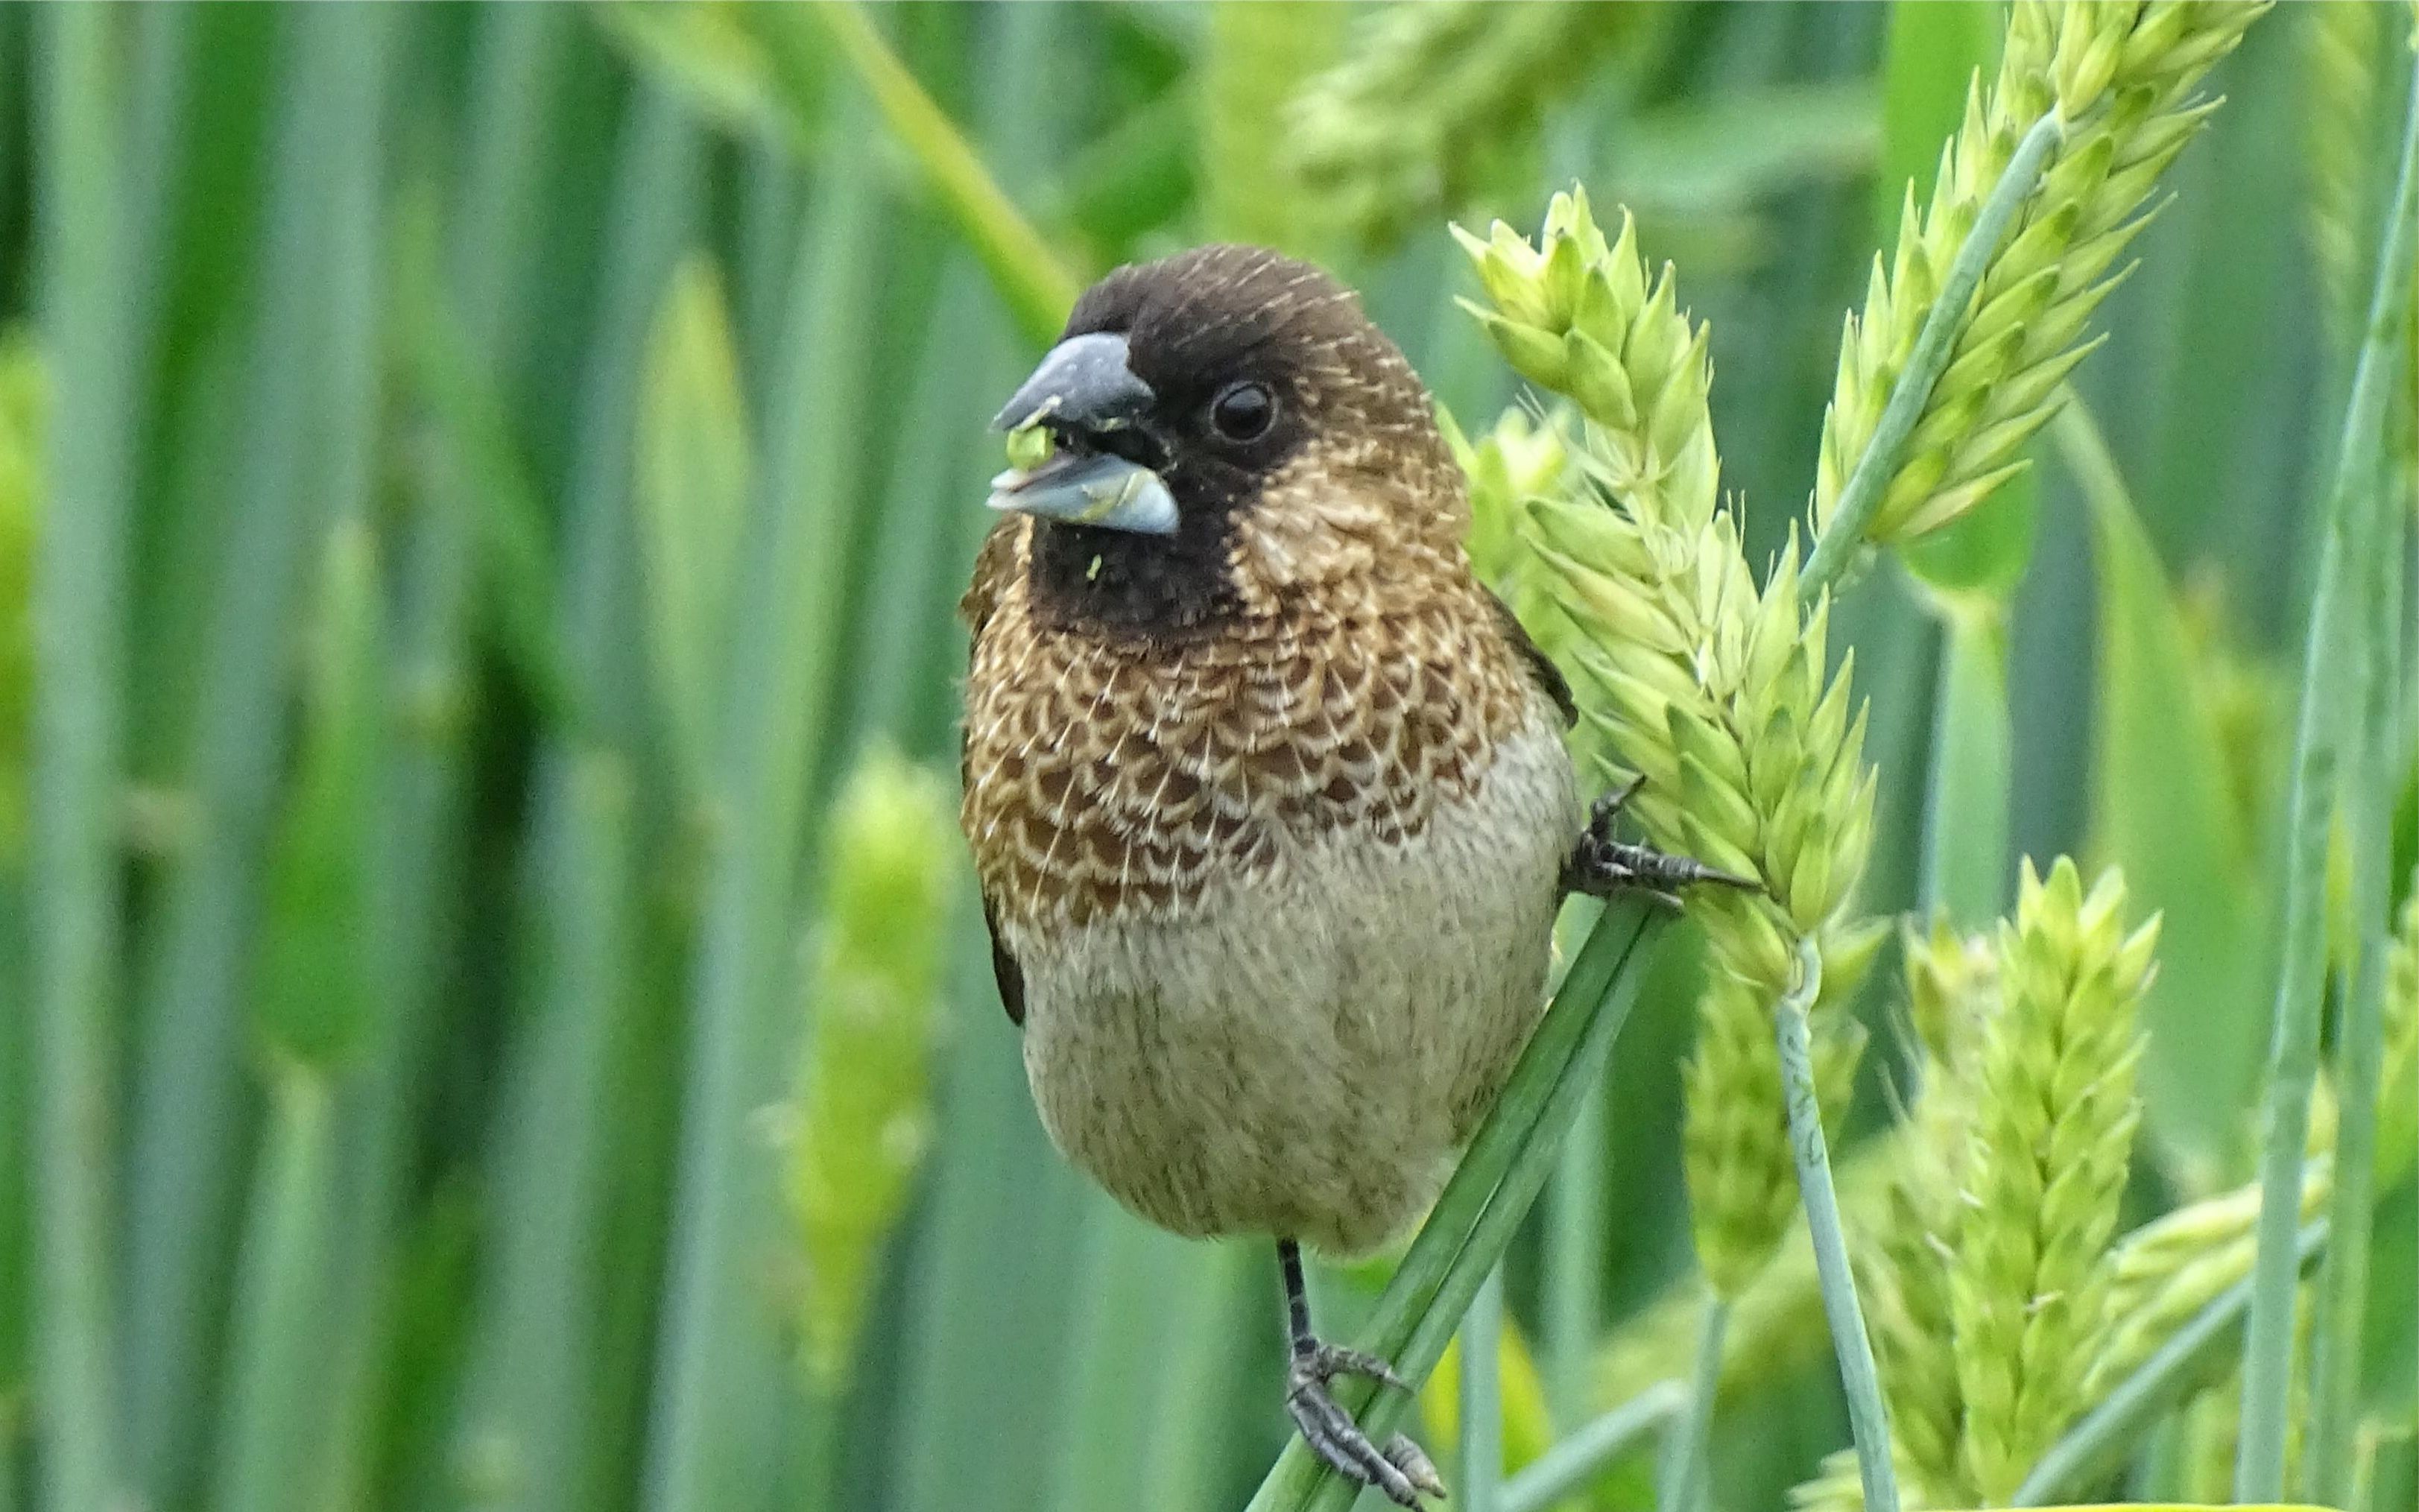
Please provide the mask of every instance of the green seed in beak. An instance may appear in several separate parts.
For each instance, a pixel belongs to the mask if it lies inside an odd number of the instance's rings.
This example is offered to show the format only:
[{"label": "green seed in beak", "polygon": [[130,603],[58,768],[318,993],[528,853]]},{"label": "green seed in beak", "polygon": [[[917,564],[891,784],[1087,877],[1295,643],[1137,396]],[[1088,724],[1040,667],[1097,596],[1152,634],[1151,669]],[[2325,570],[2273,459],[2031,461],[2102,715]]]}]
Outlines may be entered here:
[{"label": "green seed in beak", "polygon": [[1025,471],[1037,471],[1049,460],[1055,450],[1055,438],[1045,426],[1036,424],[1022,426],[1009,432],[1006,438],[1007,457],[1010,468]]}]

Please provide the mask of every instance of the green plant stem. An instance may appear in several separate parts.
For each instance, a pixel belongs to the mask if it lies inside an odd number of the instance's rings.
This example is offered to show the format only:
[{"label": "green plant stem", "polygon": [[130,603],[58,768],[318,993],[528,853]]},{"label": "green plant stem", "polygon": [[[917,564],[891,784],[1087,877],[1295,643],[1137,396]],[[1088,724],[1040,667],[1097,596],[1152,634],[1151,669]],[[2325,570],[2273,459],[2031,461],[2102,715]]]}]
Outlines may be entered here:
[{"label": "green plant stem", "polygon": [[1887,1415],[1874,1356],[1856,1290],[1830,1170],[1812,1065],[1808,1011],[1820,990],[1821,961],[1810,938],[1798,947],[1799,980],[1776,1008],[1777,1036],[1790,1133],[1826,1312],[1845,1393],[1867,1512],[1898,1512],[1899,1503]]},{"label": "green plant stem", "polygon": [[1575,1424],[1586,1411],[1588,1375],[1601,1320],[1606,1202],[1607,1093],[1601,1086],[1590,1088],[1564,1148],[1548,1197],[1542,1291],[1542,1341],[1548,1398],[1557,1424]]},{"label": "green plant stem", "polygon": [[[531,286],[547,161],[552,106],[570,69],[578,30],[571,20],[503,8],[480,13],[465,159],[440,251],[434,221],[423,297],[427,313],[403,345],[446,440],[456,487],[435,490],[435,502],[460,517],[425,526],[440,546],[429,554],[458,557],[464,567],[443,566],[435,575],[461,574],[473,587],[505,655],[549,720],[577,727],[584,712],[571,708],[560,639],[548,514],[522,462],[510,398],[539,291]],[[425,650],[444,682],[469,687],[477,674],[468,633],[473,603],[467,597],[435,614]],[[466,762],[458,748],[445,754],[442,788],[459,789]],[[450,849],[447,836],[437,832],[413,841],[421,849]]]},{"label": "green plant stem", "polygon": [[613,1170],[613,1064],[615,1037],[627,1034],[642,917],[634,830],[642,800],[633,754],[641,745],[639,662],[633,639],[613,632],[632,621],[631,442],[649,319],[694,215],[688,186],[701,160],[701,141],[678,104],[651,88],[637,101],[619,141],[600,312],[581,377],[574,468],[566,493],[559,609],[567,679],[586,726],[551,741],[540,756],[528,866],[544,921],[532,1014],[516,1052],[505,1132],[498,1142],[498,1171],[480,1337],[465,1396],[470,1434],[496,1434],[516,1444],[528,1470],[513,1507],[578,1504],[595,1437],[609,1321],[600,1316],[607,1282],[597,1252]]},{"label": "green plant stem", "polygon": [[871,94],[888,125],[916,162],[942,205],[993,278],[1028,338],[1045,342],[1055,335],[1081,288],[1076,279],[998,186],[967,141],[892,52],[860,8],[840,0],[815,5],[811,11]]},{"label": "green plant stem", "polygon": [[797,1494],[790,1505],[793,1512],[827,1512],[843,1504],[840,1481],[842,1443],[841,1426],[849,1406],[843,1390],[818,1391],[807,1389],[804,1421],[796,1429],[797,1442],[792,1457]]},{"label": "green plant stem", "polygon": [[2380,1431],[2374,1424],[2365,1427],[2356,1435],[2350,1464],[2344,1473],[2344,1495],[2340,1504],[2350,1509],[2366,1509],[2378,1504],[2376,1488],[2377,1464],[2381,1444]]},{"label": "green plant stem", "polygon": [[97,7],[42,12],[39,129],[48,162],[39,210],[39,294],[46,347],[54,364],[45,526],[38,536],[32,609],[35,639],[27,918],[34,1041],[36,1387],[43,1403],[42,1503],[62,1512],[89,1512],[131,1502],[120,1461],[110,1231],[111,1029],[119,985],[118,807],[123,772],[127,543],[135,334],[130,301],[132,267],[125,233],[123,158],[112,73],[115,13]]},{"label": "green plant stem", "polygon": [[456,221],[459,230],[448,251],[447,280],[456,320],[472,337],[490,382],[525,346],[529,301],[516,298],[542,223],[533,212],[547,163],[545,130],[576,22],[563,14],[531,14],[506,8],[485,14],[478,42],[469,132],[470,153],[463,165]]},{"label": "green plant stem", "polygon": [[532,995],[535,1011],[514,1071],[512,1110],[501,1146],[490,1263],[467,1412],[472,1434],[509,1443],[526,1471],[511,1505],[531,1509],[576,1501],[593,1423],[603,1279],[594,1254],[602,1237],[611,1118],[611,1038],[626,1020],[636,921],[629,768],[619,753],[550,751],[532,883],[548,905],[547,959]]},{"label": "green plant stem", "polygon": [[650,323],[696,215],[695,179],[703,173],[704,144],[684,109],[661,90],[648,89],[635,104],[617,151],[618,173],[609,213],[610,235],[595,335],[582,370],[578,435],[562,536],[561,638],[567,649],[567,675],[596,735],[628,751],[641,740],[646,717],[637,683],[641,653],[634,638],[617,634],[634,609],[624,579],[637,551],[631,504],[633,444]]},{"label": "green plant stem", "polygon": [[[708,814],[711,852],[691,989],[690,1052],[683,1100],[675,1225],[668,1258],[644,1504],[652,1512],[700,1512],[747,1504],[755,1467],[771,1450],[781,1368],[750,1277],[779,1208],[752,1119],[775,1095],[787,1047],[795,879],[818,743],[828,733],[857,469],[862,381],[881,236],[872,167],[860,154],[838,155],[822,177],[793,271],[783,373],[767,412],[776,417],[741,557],[732,645]],[[835,127],[861,132],[860,110],[849,100]]]},{"label": "green plant stem", "polygon": [[1487,1274],[1462,1320],[1459,1333],[1460,1366],[1458,1384],[1459,1442],[1457,1462],[1458,1484],[1455,1505],[1462,1512],[1495,1512],[1502,1475],[1502,1425],[1499,1355],[1503,1319],[1502,1276],[1500,1261]]},{"label": "green plant stem", "polygon": [[[1605,909],[1580,949],[1514,1072],[1356,1342],[1391,1362],[1415,1387],[1430,1371],[1484,1276],[1501,1256],[1550,1168],[1555,1151],[1634,996],[1639,974],[1626,967],[1655,920],[1640,903],[1624,903]],[[1355,1489],[1321,1464],[1297,1438],[1279,1458],[1250,1504],[1251,1512],[1348,1505]],[[1405,1410],[1405,1398],[1347,1384],[1337,1394],[1373,1436],[1391,1430]]]},{"label": "green plant stem", "polygon": [[[315,1452],[313,1486],[362,1471],[387,1362],[377,1346],[406,1269],[395,1257],[418,1216],[418,1128],[431,1063],[466,1020],[444,980],[465,932],[463,898],[479,885],[466,855],[470,825],[471,713],[478,671],[471,607],[482,565],[481,537],[501,542],[527,497],[495,381],[526,322],[538,152],[572,28],[563,23],[483,13],[470,32],[471,117],[455,217],[442,219],[439,181],[420,156],[390,219],[381,172],[366,167],[346,177],[337,220],[335,316],[330,327],[326,408],[337,420],[343,485],[327,488],[318,506],[345,529],[377,532],[395,566],[381,629],[380,733],[367,840],[367,921],[359,945],[369,982],[361,1047],[328,1082],[335,1163],[320,1304],[346,1345],[297,1431],[330,1441]],[[523,623],[550,611],[553,584],[522,576],[490,581],[501,649],[539,691]],[[381,448],[381,382],[391,376],[422,426],[401,455]],[[390,454],[403,456],[399,509],[389,510],[377,463]],[[569,718],[564,701],[545,690],[538,701],[548,717]],[[271,1360],[259,1379],[285,1380]]]},{"label": "green plant stem", "polygon": [[[1168,1390],[1164,1372],[1173,1355],[1181,1354],[1184,1319],[1191,1282],[1211,1268],[1210,1253],[1135,1222],[1131,1215],[1102,1198],[1084,1203],[1076,1254],[1069,1265],[1076,1303],[1063,1324],[1068,1366],[1060,1393],[1059,1440],[1041,1485],[1042,1504],[1056,1512],[1122,1512],[1147,1501],[1159,1507],[1186,1496],[1189,1487],[1151,1480],[1149,1450],[1159,1434],[1205,1405],[1197,1394]],[[1257,1246],[1235,1246],[1236,1254],[1261,1281],[1267,1258]]]},{"label": "green plant stem", "polygon": [[1954,347],[1955,339],[1998,245],[2063,134],[2055,106],[2027,131],[1952,261],[1938,299],[1933,303],[1870,441],[1850,476],[1808,558],[1800,578],[1800,594],[1810,601],[1838,580],[1863,544],[1863,536],[1903,459],[1904,448]]},{"label": "green plant stem", "polygon": [[2329,495],[2305,649],[2285,873],[2286,913],[2263,1125],[2266,1140],[2253,1302],[2246,1339],[2242,1411],[2234,1489],[2238,1502],[2274,1502],[2283,1496],[2298,1273],[2294,1252],[2311,1094],[2319,1065],[2320,1001],[2324,969],[2327,854],[2337,793],[2338,748],[2358,671],[2345,649],[2369,627],[2352,574],[2363,565],[2363,511],[2371,512],[2397,347],[2411,297],[2414,220],[2419,220],[2419,89],[2412,90],[2365,332],[2358,358]]},{"label": "green plant stem", "polygon": [[[1005,1371],[1059,1369],[1071,1315],[1081,1315],[1051,1277],[1068,1275],[1078,1258],[1083,1184],[1050,1153],[1034,1122],[1031,1094],[1009,1036],[989,1056],[977,1036],[1008,1028],[989,996],[992,977],[986,934],[970,898],[957,919],[958,1006],[978,1015],[960,1021],[963,1049],[944,1057],[935,1105],[947,1108],[946,1136],[935,1147],[910,1275],[901,1288],[901,1314],[914,1320],[902,1339],[894,1446],[886,1473],[899,1512],[955,1512],[999,1454],[997,1381]],[[989,161],[1013,193],[1025,193],[1067,147],[1057,100],[1033,84],[1073,47],[1083,13],[1030,5],[956,12],[984,60],[967,109]],[[998,443],[973,434],[963,416],[980,416],[1031,370],[1031,352],[969,254],[948,277],[963,284],[953,342],[941,345],[941,364],[964,368],[964,387],[944,429],[995,456]],[[922,748],[953,751],[966,645],[948,605],[991,521],[962,498],[933,550],[954,564],[947,584],[924,586],[943,611],[924,622],[932,646],[912,672],[914,721],[943,743]],[[1263,1248],[1217,1247],[1232,1273],[1226,1346],[1266,1336],[1272,1262]],[[917,442],[902,448],[900,470],[945,449]],[[947,490],[965,454],[928,473]],[[891,529],[917,530],[913,514],[886,516]],[[1219,1416],[1215,1441],[1224,1448],[1231,1427]]]},{"label": "green plant stem", "polygon": [[1679,1420],[1679,1430],[1667,1441],[1659,1474],[1658,1512],[1692,1512],[1703,1496],[1709,1468],[1708,1454],[1712,1420],[1718,1393],[1725,1338],[1731,1311],[1729,1301],[1719,1296],[1710,1296],[1702,1316],[1686,1411]]},{"label": "green plant stem", "polygon": [[[1174,1304],[1158,1315],[1152,1398],[1161,1408],[1152,1416],[1135,1472],[1158,1512],[1225,1512],[1231,1429],[1218,1385],[1232,1381],[1240,1335],[1264,1328],[1267,1315],[1260,1287],[1243,1285],[1246,1271],[1257,1281],[1265,1257],[1245,1247],[1216,1246],[1207,1250],[1187,1244],[1185,1269],[1168,1291]],[[1166,1488],[1188,1488],[1184,1494],[1170,1494]]]},{"label": "green plant stem", "polygon": [[[731,261],[728,288],[743,369],[742,393],[750,405],[747,418],[751,434],[760,434],[764,417],[761,409],[779,358],[777,344],[763,335],[779,330],[781,307],[801,228],[799,211],[805,178],[793,146],[757,143],[745,155],[737,252]],[[678,110],[677,98],[664,90],[661,103]]]},{"label": "green plant stem", "polygon": [[397,13],[378,8],[297,11],[268,218],[263,286],[274,289],[249,335],[248,445],[226,501],[224,555],[195,699],[196,725],[187,776],[196,817],[192,844],[177,853],[163,884],[160,931],[147,951],[131,1122],[128,1330],[142,1342],[143,1369],[129,1376],[129,1419],[140,1477],[156,1502],[179,1503],[197,1469],[210,1366],[242,1168],[245,1088],[240,1045],[245,973],[265,838],[285,760],[285,649],[303,559],[325,503],[324,456],[314,447],[337,387],[329,350],[339,289],[355,265],[339,251],[353,185],[375,180],[379,90]]},{"label": "green plant stem", "polygon": [[[2053,1506],[2085,1490],[2108,1473],[2139,1438],[2211,1381],[2232,1351],[2235,1333],[2251,1304],[2256,1278],[2244,1277],[2212,1298],[2153,1353],[2107,1393],[2041,1458],[2011,1498],[2011,1507]],[[2328,1246],[2328,1220],[2319,1217],[2299,1230],[2295,1250],[2297,1271]]]},{"label": "green plant stem", "polygon": [[1945,617],[1933,735],[1933,768],[1927,794],[1918,914],[1926,916],[1944,910],[1952,925],[1964,930],[1981,929],[2005,909],[2009,872],[2010,791],[2012,734],[2008,699],[2005,630],[1994,613],[1959,607]]},{"label": "green plant stem", "polygon": [[293,1064],[275,1070],[266,1143],[258,1166],[235,1314],[231,1371],[213,1504],[226,1512],[270,1512],[307,1504],[316,1478],[310,1472],[325,1448],[313,1429],[314,1405],[325,1370],[322,1320],[326,1304],[331,1153],[330,1090],[316,1072]]},{"label": "green plant stem", "polygon": [[[33,1169],[36,1115],[34,1025],[29,1011],[0,1012],[0,1512],[5,1512],[27,1426],[24,1408],[30,1395],[36,1345]],[[32,995],[25,928],[28,906],[21,852],[0,840],[0,992],[10,993],[12,1003],[26,1003]]]},{"label": "green plant stem", "polygon": [[1496,1512],[1543,1512],[1582,1489],[1603,1468],[1683,1414],[1688,1408],[1688,1389],[1675,1380],[1656,1384],[1562,1438],[1549,1449],[1504,1483]]},{"label": "green plant stem", "polygon": [[[672,1154],[664,1069],[678,1057],[679,1015],[657,1007],[674,996],[676,948],[640,834],[671,800],[659,755],[649,759],[644,644],[630,629],[640,622],[632,452],[651,317],[696,224],[707,142],[691,115],[663,89],[648,88],[633,102],[618,149],[598,315],[581,367],[571,471],[561,529],[562,630],[567,677],[589,727],[559,736],[543,755],[532,855],[547,913],[544,1015],[567,1014],[560,1027],[534,1029],[528,1108],[535,1192],[496,1241],[497,1307],[539,1342],[506,1361],[497,1408],[528,1427],[532,1473],[522,1495],[499,1512],[603,1505],[636,1478],[645,1449],[625,1427],[642,1409],[655,1358],[653,1326]],[[585,1255],[585,1273],[566,1287],[548,1253]],[[554,1464],[572,1466],[577,1477],[561,1483],[539,1478]],[[587,984],[612,983],[620,1018]],[[626,780],[628,813],[614,812],[611,787]],[[558,1217],[562,1231],[536,1231]]]},{"label": "green plant stem", "polygon": [[2372,537],[2365,551],[2373,575],[2364,719],[2344,802],[2352,854],[2351,906],[2358,932],[2356,966],[2341,976],[2334,1083],[2337,1112],[2330,1245],[2320,1281],[2308,1450],[2303,1458],[2310,1500],[2331,1506],[2359,1507],[2350,1496],[2363,1357],[2377,1177],[2378,1105],[2383,1064],[2384,965],[2392,936],[2391,858],[2396,742],[2395,706],[2402,682],[2401,651],[2407,538],[2381,473],[2372,480]]}]

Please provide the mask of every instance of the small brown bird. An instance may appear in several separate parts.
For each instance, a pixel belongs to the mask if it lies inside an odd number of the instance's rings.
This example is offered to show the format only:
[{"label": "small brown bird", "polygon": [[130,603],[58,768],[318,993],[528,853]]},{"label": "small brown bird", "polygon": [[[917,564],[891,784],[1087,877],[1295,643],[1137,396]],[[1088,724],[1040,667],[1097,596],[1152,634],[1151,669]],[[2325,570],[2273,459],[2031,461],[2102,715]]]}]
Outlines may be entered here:
[{"label": "small brown bird", "polygon": [[973,630],[961,817],[977,863],[998,980],[1043,1124],[1060,1149],[1136,1213],[1180,1234],[1273,1236],[1289,1306],[1288,1412],[1325,1461],[1409,1506],[1442,1483],[1408,1437],[1374,1445],[1328,1391],[1344,1372],[1403,1385],[1383,1361],[1320,1342],[1310,1329],[1299,1243],[1350,1256],[1380,1245],[1423,1212],[1505,1080],[1541,1011],[1553,919],[1566,890],[1670,889],[1713,872],[1610,838],[1610,802],[1588,817],[1561,735],[1573,712],[1564,681],[1470,568],[1466,488],[1421,381],[1348,293],[1317,269],[1255,247],[1214,246],[1114,271],[1082,296],[1057,345],[997,417],[1002,429],[1047,428],[1054,455],[995,479],[990,505],[1009,514],[987,536],[962,608]]}]

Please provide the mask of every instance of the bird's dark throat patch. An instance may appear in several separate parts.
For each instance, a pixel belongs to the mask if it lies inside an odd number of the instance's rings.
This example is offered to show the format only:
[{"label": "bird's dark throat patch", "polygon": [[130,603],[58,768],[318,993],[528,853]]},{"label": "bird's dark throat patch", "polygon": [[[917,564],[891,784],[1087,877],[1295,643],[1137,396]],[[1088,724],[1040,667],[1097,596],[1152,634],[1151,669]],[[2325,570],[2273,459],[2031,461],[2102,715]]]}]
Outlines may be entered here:
[{"label": "bird's dark throat patch", "polygon": [[1144,640],[1179,640],[1212,632],[1234,618],[1240,602],[1232,579],[1232,550],[1237,521],[1260,495],[1267,469],[1290,455],[1289,444],[1256,447],[1246,466],[1210,452],[1196,436],[1173,437],[1151,424],[1106,433],[1059,431],[1061,446],[1108,453],[1157,471],[1176,501],[1179,523],[1174,534],[1155,535],[1059,520],[1036,519],[1030,555],[1031,602],[1044,624]]},{"label": "bird's dark throat patch", "polygon": [[1055,628],[1086,628],[1147,639],[1179,639],[1212,631],[1228,621],[1239,607],[1228,563],[1231,521],[1222,514],[1213,518],[1185,517],[1173,536],[1153,536],[1076,523],[1036,521],[1031,544],[1030,601],[1040,621]]}]

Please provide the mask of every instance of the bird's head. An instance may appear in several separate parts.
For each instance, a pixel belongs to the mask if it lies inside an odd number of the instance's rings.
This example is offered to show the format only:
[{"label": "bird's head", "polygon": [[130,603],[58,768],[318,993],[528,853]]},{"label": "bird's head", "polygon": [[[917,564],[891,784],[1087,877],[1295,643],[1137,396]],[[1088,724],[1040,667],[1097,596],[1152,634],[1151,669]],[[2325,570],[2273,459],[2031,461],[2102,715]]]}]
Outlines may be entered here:
[{"label": "bird's head", "polygon": [[1033,516],[1033,589],[1045,607],[1069,616],[1156,635],[1180,632],[1285,596],[1402,566],[1458,561],[1468,513],[1460,475],[1438,432],[1428,394],[1396,347],[1366,319],[1353,296],[1318,269],[1259,248],[1221,244],[1113,271],[1081,297],[1059,341],[997,415],[999,429],[1047,431],[1052,454],[994,479],[991,507]]}]

